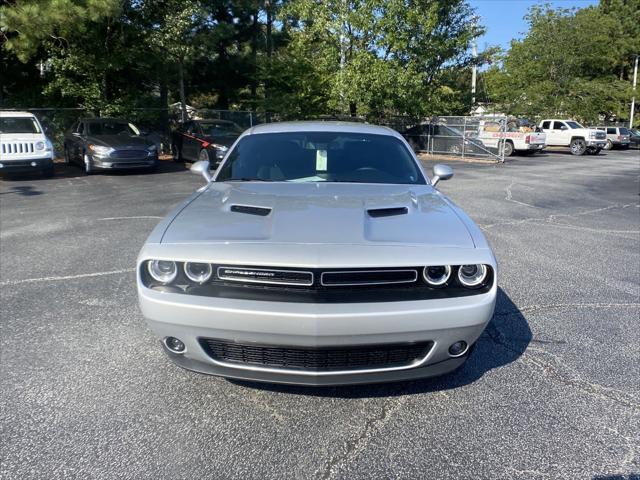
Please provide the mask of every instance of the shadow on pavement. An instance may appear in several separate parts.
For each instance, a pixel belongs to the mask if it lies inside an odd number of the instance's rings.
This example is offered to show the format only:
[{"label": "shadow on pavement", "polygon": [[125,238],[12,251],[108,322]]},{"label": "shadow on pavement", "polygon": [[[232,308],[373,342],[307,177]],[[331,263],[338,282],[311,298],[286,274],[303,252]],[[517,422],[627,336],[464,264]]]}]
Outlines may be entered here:
[{"label": "shadow on pavement", "polygon": [[489,371],[509,364],[517,360],[525,351],[532,338],[532,334],[526,319],[504,291],[499,287],[495,313],[487,328],[475,344],[475,348],[465,364],[457,370],[444,376],[411,381],[377,384],[328,387],[315,387],[272,384],[231,379],[227,381],[242,386],[282,393],[328,397],[357,398],[381,397],[423,393],[453,389],[473,383]]},{"label": "shadow on pavement", "polygon": [[23,196],[36,196],[44,193],[35,189],[31,186],[13,186],[9,191],[0,192],[0,195],[11,194],[15,194]]}]

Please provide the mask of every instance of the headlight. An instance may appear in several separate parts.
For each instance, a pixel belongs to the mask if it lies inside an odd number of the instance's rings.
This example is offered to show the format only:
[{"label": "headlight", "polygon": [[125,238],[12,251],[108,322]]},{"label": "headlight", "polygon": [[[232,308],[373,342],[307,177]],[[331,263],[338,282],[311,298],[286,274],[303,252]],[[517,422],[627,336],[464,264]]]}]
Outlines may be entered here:
[{"label": "headlight", "polygon": [[171,261],[161,260],[150,260],[148,263],[148,271],[152,278],[159,282],[164,283],[170,283],[176,278],[177,274],[177,268],[175,262]]},{"label": "headlight", "polygon": [[109,147],[91,144],[88,145],[89,150],[90,150],[96,154],[101,155],[109,155],[114,149]]},{"label": "headlight", "polygon": [[423,278],[429,285],[434,286],[440,286],[445,284],[449,279],[451,275],[451,267],[448,265],[443,265],[441,266],[428,266],[424,267],[423,272]]},{"label": "headlight", "polygon": [[44,150],[45,148],[45,143],[41,141],[37,142],[36,141],[35,148],[37,150]]},{"label": "headlight", "polygon": [[193,263],[189,262],[184,264],[184,271],[186,276],[192,281],[198,283],[204,283],[211,277],[212,273],[212,268],[210,264],[206,263]]},{"label": "headlight", "polygon": [[459,267],[458,274],[458,278],[462,285],[466,287],[475,287],[480,285],[484,281],[487,276],[488,271],[485,265],[479,264],[474,265],[463,265]]},{"label": "headlight", "polygon": [[589,133],[589,137],[592,138],[596,138],[598,136],[598,132],[596,131],[590,131]]},{"label": "headlight", "polygon": [[147,147],[147,150],[151,152],[155,152],[157,150],[157,146],[154,144]]}]

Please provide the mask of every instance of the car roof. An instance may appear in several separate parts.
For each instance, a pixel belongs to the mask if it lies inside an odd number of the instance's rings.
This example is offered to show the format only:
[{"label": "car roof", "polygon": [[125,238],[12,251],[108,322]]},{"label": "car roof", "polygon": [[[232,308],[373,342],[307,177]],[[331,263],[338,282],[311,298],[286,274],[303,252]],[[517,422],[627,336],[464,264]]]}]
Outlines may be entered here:
[{"label": "car roof", "polygon": [[113,121],[117,121],[126,123],[130,123],[128,120],[120,118],[104,117],[92,117],[90,118],[80,118],[79,120],[83,122],[90,123],[96,123],[108,121],[113,122]]},{"label": "car roof", "polygon": [[402,137],[398,132],[387,127],[353,122],[331,121],[296,121],[294,122],[279,122],[257,125],[246,132],[245,135],[269,133],[302,132],[338,132],[355,133],[372,134]]},{"label": "car roof", "polygon": [[32,113],[24,111],[0,111],[0,116],[1,118],[14,117],[33,117],[36,116]]}]

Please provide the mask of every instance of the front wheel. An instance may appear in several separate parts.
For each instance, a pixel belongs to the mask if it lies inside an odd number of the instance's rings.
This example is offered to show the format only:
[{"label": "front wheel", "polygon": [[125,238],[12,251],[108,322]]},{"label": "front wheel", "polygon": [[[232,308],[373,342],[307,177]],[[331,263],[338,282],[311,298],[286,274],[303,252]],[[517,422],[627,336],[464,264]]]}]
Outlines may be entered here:
[{"label": "front wheel", "polygon": [[206,161],[210,162],[211,166],[213,163],[210,157],[210,152],[206,149],[204,148],[200,150],[198,157],[198,161]]},{"label": "front wheel", "polygon": [[53,162],[51,165],[47,165],[47,166],[43,168],[42,173],[43,177],[46,178],[52,178],[54,175],[54,167]]},{"label": "front wheel", "polygon": [[84,163],[84,170],[86,175],[90,175],[94,173],[94,170],[91,161],[90,156],[85,154],[83,157]]},{"label": "front wheel", "polygon": [[587,149],[586,143],[584,139],[582,139],[578,138],[571,141],[570,148],[572,154],[578,156],[584,155]]}]

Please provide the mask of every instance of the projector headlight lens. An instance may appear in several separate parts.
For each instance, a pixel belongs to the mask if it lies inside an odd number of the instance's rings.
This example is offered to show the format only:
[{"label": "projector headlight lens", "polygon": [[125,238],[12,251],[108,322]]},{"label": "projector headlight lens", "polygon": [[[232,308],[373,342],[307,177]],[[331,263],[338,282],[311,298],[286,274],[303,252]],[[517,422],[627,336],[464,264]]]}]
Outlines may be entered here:
[{"label": "projector headlight lens", "polygon": [[171,282],[176,278],[177,274],[177,268],[175,262],[171,261],[161,260],[152,260],[148,262],[148,269],[149,273],[153,279],[161,283],[167,284]]},{"label": "projector headlight lens", "polygon": [[434,286],[441,286],[445,284],[449,279],[451,275],[451,267],[448,265],[441,265],[439,266],[428,266],[424,267],[423,272],[423,278],[429,285]]},{"label": "projector headlight lens", "polygon": [[463,265],[459,267],[458,274],[458,278],[461,284],[466,287],[475,287],[481,285],[484,280],[486,279],[488,271],[485,265],[479,264],[475,264],[471,265]]},{"label": "projector headlight lens", "polygon": [[184,269],[185,275],[192,281],[198,283],[204,283],[211,277],[212,273],[212,268],[210,264],[206,263],[193,263],[189,262],[184,264]]}]

